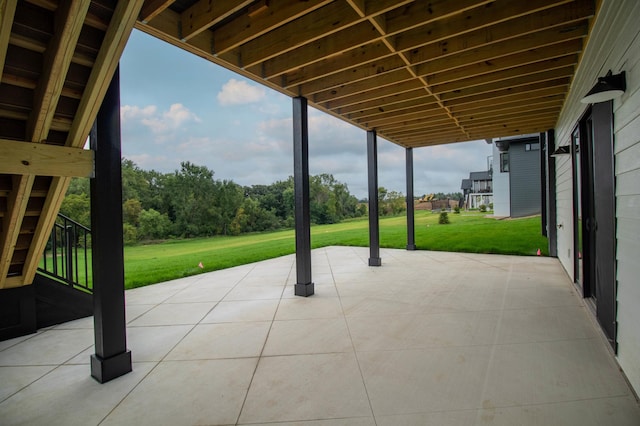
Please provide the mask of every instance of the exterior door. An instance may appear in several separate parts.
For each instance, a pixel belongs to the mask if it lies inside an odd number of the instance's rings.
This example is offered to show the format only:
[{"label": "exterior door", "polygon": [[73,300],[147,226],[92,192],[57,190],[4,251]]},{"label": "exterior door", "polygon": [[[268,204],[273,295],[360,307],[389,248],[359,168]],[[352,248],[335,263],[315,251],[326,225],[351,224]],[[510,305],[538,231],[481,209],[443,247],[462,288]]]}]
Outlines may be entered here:
[{"label": "exterior door", "polygon": [[613,117],[612,102],[594,104],[581,120],[578,127],[572,135],[572,145],[574,172],[574,235],[575,271],[576,283],[582,288],[583,296],[591,299],[595,307],[598,320],[614,349],[616,348],[616,298],[615,245],[615,192],[613,134]]}]

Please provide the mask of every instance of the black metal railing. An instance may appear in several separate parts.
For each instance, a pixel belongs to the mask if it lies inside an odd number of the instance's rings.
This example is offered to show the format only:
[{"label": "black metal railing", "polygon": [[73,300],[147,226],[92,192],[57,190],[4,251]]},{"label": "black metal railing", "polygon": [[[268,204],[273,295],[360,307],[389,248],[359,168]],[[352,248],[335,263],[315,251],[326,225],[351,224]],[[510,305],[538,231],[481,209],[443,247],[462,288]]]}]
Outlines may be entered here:
[{"label": "black metal railing", "polygon": [[92,293],[91,254],[91,230],[84,226],[59,213],[44,252],[38,270],[42,273],[62,283],[86,292]]}]

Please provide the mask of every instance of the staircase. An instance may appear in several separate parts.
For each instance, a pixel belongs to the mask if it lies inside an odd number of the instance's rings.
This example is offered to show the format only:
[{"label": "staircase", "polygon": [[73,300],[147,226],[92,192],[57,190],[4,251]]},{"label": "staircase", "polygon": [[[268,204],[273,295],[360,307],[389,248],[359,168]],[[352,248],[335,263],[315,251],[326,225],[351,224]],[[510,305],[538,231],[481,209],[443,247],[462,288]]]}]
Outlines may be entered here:
[{"label": "staircase", "polygon": [[34,332],[38,329],[93,315],[91,260],[91,233],[90,229],[59,213],[39,264],[32,285],[15,289],[20,300],[19,304],[9,304],[11,297],[0,302],[0,340],[6,339]]},{"label": "staircase", "polygon": [[[42,315],[36,315],[36,308],[46,300],[68,301],[73,298],[68,292],[86,299],[92,283],[79,281],[82,271],[67,267],[68,257],[56,264],[56,269],[73,271],[72,277],[73,285],[69,285],[68,277],[54,277],[47,273],[42,261],[42,252],[51,247],[49,240],[63,198],[72,177],[92,177],[94,168],[93,152],[83,148],[144,0],[79,0],[67,1],[17,0],[0,0],[0,283],[0,340],[34,332],[39,325],[55,322],[60,319],[44,320]],[[56,283],[41,284],[46,279]],[[60,294],[52,296],[49,290]]]},{"label": "staircase", "polygon": [[36,328],[41,328],[93,315],[91,260],[91,233],[90,229],[59,213],[34,280],[36,305]]}]

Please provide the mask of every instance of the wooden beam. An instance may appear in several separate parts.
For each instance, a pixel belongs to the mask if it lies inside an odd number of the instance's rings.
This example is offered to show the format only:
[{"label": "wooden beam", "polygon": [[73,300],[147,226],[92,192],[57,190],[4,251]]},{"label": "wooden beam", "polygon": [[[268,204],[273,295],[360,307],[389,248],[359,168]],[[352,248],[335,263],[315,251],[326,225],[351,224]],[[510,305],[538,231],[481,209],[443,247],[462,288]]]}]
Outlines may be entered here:
[{"label": "wooden beam", "polygon": [[0,165],[0,173],[20,175],[62,176],[71,177],[93,177],[93,162],[94,156],[92,151],[83,149],[36,143],[22,142],[0,139],[0,158],[4,159]]},{"label": "wooden beam", "polygon": [[491,4],[495,0],[458,0],[454,1],[446,0],[434,0],[430,1],[416,1],[402,8],[389,12],[386,25],[388,35],[408,32],[415,28],[425,29],[439,27],[439,22],[447,22],[446,26],[451,26],[451,20],[466,19],[466,16],[474,10],[482,9],[484,5]]},{"label": "wooden beam", "polygon": [[438,125],[427,127],[420,127],[411,129],[401,130],[396,128],[392,129],[388,129],[385,127],[379,128],[379,130],[390,136],[393,140],[400,139],[404,137],[411,137],[419,135],[429,135],[438,134],[441,132],[445,132],[451,129],[459,129],[456,123],[449,119],[449,123],[441,123]]},{"label": "wooden beam", "polygon": [[[448,40],[457,35],[464,34],[460,39],[469,44],[467,33],[476,28],[488,26],[553,5],[546,0],[536,0],[532,2],[496,2],[495,6],[487,2],[450,2],[436,5],[434,10],[433,2],[426,3],[418,2],[385,15],[387,34],[401,33],[393,39],[398,51],[413,49],[431,43],[437,47],[442,40],[448,39],[440,48],[448,48],[453,43]],[[527,28],[529,32],[538,31],[542,28],[587,15],[584,5],[579,8],[571,5],[563,7],[570,10],[565,13],[566,17],[551,19],[547,17],[559,14],[556,9],[545,10],[532,18],[526,17],[529,24]],[[311,81],[310,76],[323,75],[322,81],[326,80],[331,69],[325,64],[326,69],[314,70],[314,64],[305,70],[296,70],[286,74],[286,87]],[[344,69],[343,73],[348,74],[349,69],[353,64],[338,56],[333,62],[333,71]],[[377,54],[371,53],[367,59],[381,61],[390,54],[382,48]],[[494,42],[498,40],[495,28],[491,34],[488,30],[480,34],[484,43],[489,39]],[[313,93],[313,88],[301,88],[301,93]],[[520,26],[509,26],[509,28],[516,27],[519,35],[526,31]],[[413,26],[418,26],[412,35],[412,31],[406,31]],[[589,0],[580,0],[577,4],[582,5]]]},{"label": "wooden beam", "polygon": [[422,76],[426,76],[451,70],[471,64],[491,61],[498,58],[519,53],[526,53],[532,49],[538,49],[565,41],[584,38],[587,33],[588,27],[586,23],[544,30],[534,34],[530,34],[506,41],[483,46],[454,55],[441,57],[418,65],[416,67],[416,73]]},{"label": "wooden beam", "polygon": [[439,108],[434,98],[425,91],[420,91],[418,97],[410,98],[404,101],[388,105],[381,104],[380,106],[371,108],[364,109],[346,114],[344,115],[351,120],[358,120],[373,119],[404,115],[427,110],[434,110]]},{"label": "wooden beam", "polygon": [[55,29],[54,34],[44,55],[44,65],[40,79],[35,90],[33,108],[27,124],[27,135],[34,142],[40,142],[47,138],[60,96],[64,86],[65,80],[91,0],[76,0],[62,3],[55,13],[54,22]]},{"label": "wooden beam", "polygon": [[[329,36],[300,47],[291,51],[288,55],[278,56],[264,62],[260,63],[260,70],[263,78],[270,79],[285,73],[323,59],[331,55],[341,54],[359,46],[361,46],[371,43],[372,39],[377,41],[380,37],[377,29],[367,21],[365,21],[335,33]],[[254,73],[260,76],[260,73]]]},{"label": "wooden beam", "polygon": [[553,96],[520,100],[497,105],[493,108],[489,109],[482,107],[460,111],[453,111],[457,118],[460,120],[476,117],[488,117],[499,116],[504,113],[525,111],[532,108],[552,106],[561,108],[564,102],[564,95],[561,94]]},{"label": "wooden beam", "polygon": [[143,5],[140,12],[139,17],[140,21],[146,24],[159,14],[169,7],[176,0],[146,0]]},{"label": "wooden beam", "polygon": [[437,94],[455,91],[483,85],[485,84],[497,82],[541,72],[552,70],[568,66],[573,66],[577,64],[578,59],[577,55],[573,54],[557,58],[551,59],[502,70],[491,73],[482,74],[464,79],[442,84],[435,86],[431,86],[432,91]]},{"label": "wooden beam", "polygon": [[213,32],[213,49],[216,54],[223,54],[241,45],[264,35],[277,28],[330,3],[333,0],[311,0],[303,2],[297,1],[272,0],[268,2],[268,7],[266,11],[260,14],[260,19],[255,19],[248,13],[222,25]]},{"label": "wooden beam", "polygon": [[[382,37],[378,37],[375,41],[363,45],[359,45],[352,49],[335,56],[331,56],[320,61],[290,70],[283,76],[285,88],[294,86],[320,78],[324,79],[330,74],[346,70],[364,63],[383,59],[395,53],[382,41]],[[390,12],[386,17],[386,36],[392,36],[415,26],[430,26],[439,20],[452,17],[464,11],[490,2],[486,0],[458,0],[454,2],[439,0],[430,2],[416,2],[403,8],[401,4],[396,4],[396,9]],[[379,5],[379,1],[374,1],[367,4],[367,11]],[[423,37],[419,45],[427,43]]]},{"label": "wooden beam", "polygon": [[545,19],[544,9],[554,6],[547,0],[518,1],[506,0],[497,0],[496,2],[481,6],[460,15],[456,15],[427,26],[422,26],[413,30],[402,32],[396,39],[396,46],[399,51],[411,51],[411,60],[418,61],[412,55],[428,57],[428,52],[423,52],[422,46],[440,45],[441,49],[447,52],[449,45],[456,46],[461,41],[468,40],[470,45],[484,44],[506,39],[532,31],[537,31],[553,24],[563,23],[563,19],[559,18],[555,20]]},{"label": "wooden beam", "polygon": [[128,1],[120,0],[116,7],[101,47],[93,67],[66,143],[67,146],[78,147],[83,146],[95,119],[102,100],[118,63],[120,57],[135,23],[136,18],[139,13],[143,0],[134,0]]},{"label": "wooden beam", "polygon": [[413,90],[424,90],[422,83],[418,79],[413,79],[391,86],[384,87],[380,89],[373,88],[363,92],[335,100],[329,101],[319,105],[323,105],[328,109],[334,110],[338,108],[365,103],[390,96],[399,96],[405,92],[409,92]]},{"label": "wooden beam", "polygon": [[441,94],[441,99],[445,101],[487,94],[492,97],[496,91],[511,90],[524,86],[530,87],[532,85],[554,80],[566,77],[569,78],[573,75],[574,70],[573,66],[568,66],[562,68],[554,69],[533,74],[523,75],[505,80],[496,82],[492,82],[485,84],[452,91]]},{"label": "wooden beam", "polygon": [[309,97],[315,102],[320,103],[327,101],[334,100],[361,93],[374,87],[377,89],[405,82],[414,78],[407,69],[403,67],[391,72],[376,75],[370,79],[362,80],[345,84],[339,87],[316,93]]},{"label": "wooden beam", "polygon": [[[328,37],[332,34],[348,28],[362,20],[353,10],[350,6],[342,2],[335,2],[300,17],[282,26],[275,28],[265,35],[247,42],[239,47],[233,54],[237,54],[241,59],[243,68],[249,68],[259,63],[296,49],[309,43]],[[224,59],[228,54],[218,55]]]},{"label": "wooden beam", "polygon": [[[66,142],[66,146],[78,148],[84,146],[89,131],[95,120],[103,98],[109,85],[141,8],[143,0],[119,0],[114,11],[81,100]],[[25,262],[24,273],[24,283],[31,283],[35,275],[40,256],[44,249],[50,232],[70,181],[69,177],[54,177],[48,194]]]},{"label": "wooden beam", "polygon": [[406,114],[380,117],[376,119],[364,120],[361,122],[368,127],[384,127],[394,125],[411,125],[417,123],[424,123],[427,121],[442,119],[450,119],[446,113],[442,108],[425,108],[419,111]]},{"label": "wooden beam", "polygon": [[4,67],[6,56],[6,54],[9,43],[13,21],[17,4],[17,0],[0,0],[0,74]]},{"label": "wooden beam", "polygon": [[484,108],[493,108],[503,104],[511,103],[515,101],[532,101],[536,98],[544,98],[555,95],[566,94],[568,82],[567,78],[557,84],[544,84],[529,88],[525,90],[519,90],[514,93],[498,93],[496,97],[484,96],[477,99],[468,99],[456,100],[446,103],[453,114],[460,111],[471,110],[476,110]]},{"label": "wooden beam", "polygon": [[489,123],[502,120],[518,122],[525,118],[529,118],[545,116],[553,116],[558,117],[561,107],[556,105],[555,107],[543,108],[533,108],[529,110],[515,113],[501,115],[497,115],[489,117],[474,117],[463,120],[460,120],[460,122],[472,127],[478,124]]},{"label": "wooden beam", "polygon": [[[26,127],[27,138],[34,143],[44,141],[49,133],[68,69],[70,65],[83,23],[90,4],[89,0],[67,1],[56,10],[54,18],[54,33],[45,52],[41,77],[35,88],[33,105]],[[37,145],[14,142],[3,140],[0,147],[3,160],[2,168],[6,173],[18,175],[14,179],[14,189],[11,195],[12,202],[8,209],[12,229],[3,232],[2,247],[3,260],[10,262],[21,227],[36,173],[45,175],[43,167],[45,162],[51,160],[51,146],[38,151]],[[5,262],[0,267],[0,277],[5,278],[9,267]],[[30,153],[23,149],[28,146],[34,149]],[[53,170],[61,164],[55,163]]]},{"label": "wooden beam", "polygon": [[3,217],[2,224],[2,232],[0,240],[0,289],[7,288],[6,285],[7,276],[15,248],[20,232],[22,219],[26,210],[29,199],[29,193],[35,179],[35,175],[29,175],[25,176],[13,176],[13,182],[12,189],[7,201],[7,214]]},{"label": "wooden beam", "polygon": [[181,14],[182,41],[186,41],[190,39],[214,25],[222,21],[228,17],[248,6],[254,1],[252,0],[232,1],[232,2],[204,0],[200,0],[187,9]]},{"label": "wooden beam", "polygon": [[568,41],[557,43],[547,46],[513,54],[483,62],[479,62],[444,72],[428,76],[427,80],[431,86],[465,79],[474,76],[478,76],[512,68],[526,65],[570,55],[574,55],[582,50],[583,39],[574,39]]},{"label": "wooden beam", "polygon": [[406,105],[407,102],[417,101],[418,100],[426,102],[431,101],[434,103],[436,102],[435,98],[428,93],[423,87],[406,92],[398,93],[373,100],[359,103],[354,105],[342,106],[336,107],[335,112],[339,114],[344,115],[372,109],[377,109],[381,112],[395,105]]},{"label": "wooden beam", "polygon": [[381,61],[396,54],[389,49],[387,45],[381,41],[377,40],[363,45],[357,46],[338,55],[326,57],[321,60],[289,71],[282,75],[283,83],[283,87],[290,87],[317,80],[326,78],[332,74],[348,70],[352,68],[376,61]]},{"label": "wooden beam", "polygon": [[391,133],[405,131],[413,131],[421,129],[439,127],[444,124],[451,126],[454,126],[453,121],[443,110],[438,116],[426,117],[422,120],[419,119],[386,123],[382,124],[372,125],[370,127],[378,129],[383,129],[387,133]]},{"label": "wooden beam", "polygon": [[[44,41],[30,38],[20,34],[12,33],[10,39],[10,44],[35,52],[42,53],[44,54],[47,50],[48,46]],[[75,51],[73,55],[71,62],[89,68],[93,66],[94,58],[84,53]]]},{"label": "wooden beam", "polygon": [[[307,97],[319,92],[335,88],[380,76],[383,74],[393,72],[406,67],[405,62],[396,55],[391,55],[378,60],[364,63],[352,68],[325,76],[299,85],[295,88],[292,84],[287,86]],[[285,76],[285,82],[289,85],[288,78]]]}]

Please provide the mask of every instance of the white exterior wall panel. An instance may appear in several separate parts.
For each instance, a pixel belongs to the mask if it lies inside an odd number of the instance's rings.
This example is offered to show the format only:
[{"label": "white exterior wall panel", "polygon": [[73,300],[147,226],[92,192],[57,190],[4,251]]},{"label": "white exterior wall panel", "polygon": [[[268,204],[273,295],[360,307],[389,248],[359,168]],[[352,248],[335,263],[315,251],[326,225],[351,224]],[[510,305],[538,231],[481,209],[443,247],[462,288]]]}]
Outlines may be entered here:
[{"label": "white exterior wall panel", "polygon": [[509,217],[511,213],[510,210],[510,197],[509,176],[509,172],[500,172],[500,152],[494,143],[492,148],[493,160],[493,173],[492,177],[493,193],[494,215],[501,217]]}]

